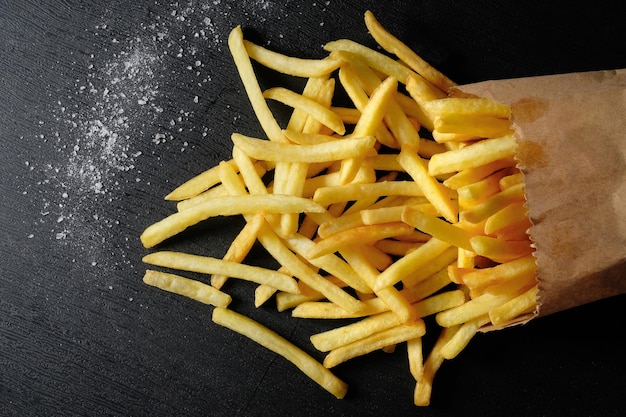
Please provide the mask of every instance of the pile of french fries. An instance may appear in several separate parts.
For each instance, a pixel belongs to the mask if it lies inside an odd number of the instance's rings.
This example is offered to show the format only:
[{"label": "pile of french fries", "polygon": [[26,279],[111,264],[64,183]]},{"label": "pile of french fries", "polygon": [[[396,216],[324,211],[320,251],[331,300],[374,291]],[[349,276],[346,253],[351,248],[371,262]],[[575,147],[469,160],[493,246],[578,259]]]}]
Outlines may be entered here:
[{"label": "pile of french fries", "polygon": [[[509,107],[482,97],[449,97],[448,92],[455,84],[387,31],[369,11],[364,14],[367,28],[380,50],[344,39],[325,44],[328,55],[322,59],[305,59],[282,55],[245,40],[240,26],[231,31],[228,44],[247,95],[266,138],[256,138],[232,133],[232,156],[176,188],[165,199],[177,201],[177,212],[148,227],[140,237],[145,248],[152,248],[193,225],[215,216],[243,216],[245,224],[222,258],[160,250],[144,256],[144,262],[157,267],[210,275],[206,283],[156,269],[146,271],[144,283],[214,306],[213,321],[242,334],[285,357],[335,397],[343,399],[348,386],[330,371],[336,365],[377,350],[391,351],[404,344],[411,374],[415,379],[414,403],[421,406],[430,404],[433,378],[445,359],[453,359],[481,329],[503,327],[535,313],[537,305],[536,266],[530,237],[522,173],[515,167],[516,146]],[[351,319],[349,324],[310,336],[314,347],[327,355],[321,363],[269,328],[228,308],[231,297],[221,290],[226,281],[241,279],[256,282],[254,301],[258,308],[274,297],[277,308],[299,318]],[[262,91],[253,64],[306,80],[302,92],[276,86]],[[276,270],[246,264],[246,256],[257,241],[281,266]],[[424,317],[434,316],[439,339],[427,353],[421,341],[427,330]],[[272,99],[293,110],[286,126],[280,126],[267,103]],[[338,106],[335,96],[341,88],[353,105]]]}]

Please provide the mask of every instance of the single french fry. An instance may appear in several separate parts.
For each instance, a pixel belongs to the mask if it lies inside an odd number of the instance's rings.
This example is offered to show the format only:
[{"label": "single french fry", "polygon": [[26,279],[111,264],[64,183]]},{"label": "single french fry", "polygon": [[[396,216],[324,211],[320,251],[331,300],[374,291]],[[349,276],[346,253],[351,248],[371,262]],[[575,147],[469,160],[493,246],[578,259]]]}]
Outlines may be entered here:
[{"label": "single french fry", "polygon": [[379,275],[373,287],[375,291],[392,286],[399,282],[404,278],[420,268],[442,253],[451,246],[450,243],[439,240],[440,239],[432,238],[422,246],[396,261],[389,267]]},{"label": "single french fry", "polygon": [[535,285],[524,293],[497,307],[493,309],[489,312],[489,317],[492,324],[497,327],[500,327],[504,325],[526,312],[531,312],[537,307],[538,290],[538,286]]},{"label": "single french fry", "polygon": [[283,132],[285,136],[292,142],[301,145],[313,145],[321,143],[337,141],[338,137],[333,136],[319,133],[308,133],[286,129]]},{"label": "single french fry", "polygon": [[513,158],[505,158],[496,161],[475,167],[463,170],[449,177],[443,181],[443,184],[450,189],[457,190],[461,187],[474,183],[483,179],[501,169],[515,166],[515,162]]},{"label": "single french fry", "polygon": [[495,138],[512,134],[511,124],[511,120],[487,116],[465,115],[454,115],[445,115],[436,118],[434,122],[434,131],[445,133],[460,133],[471,137],[484,138]]},{"label": "single french fry", "polygon": [[381,239],[383,240],[376,241],[373,245],[374,247],[387,254],[394,256],[403,256],[411,251],[416,249],[422,245],[422,243],[413,242],[409,241],[401,241],[393,239]]},{"label": "single french fry", "polygon": [[355,212],[343,215],[320,224],[317,233],[322,238],[326,238],[334,234],[365,225],[361,217],[361,211]]},{"label": "single french fry", "polygon": [[496,193],[501,191],[499,182],[502,177],[507,174],[507,170],[501,170],[481,180],[458,188],[457,190],[459,201],[463,201],[464,206],[474,205],[485,200]]},{"label": "single french fry", "polygon": [[460,290],[452,290],[450,291],[445,291],[436,295],[431,296],[413,304],[415,311],[415,316],[421,318],[425,317],[465,305],[466,297],[464,293]]},{"label": "single french fry", "polygon": [[266,67],[279,72],[289,75],[306,78],[313,77],[319,77],[330,73],[337,70],[342,61],[328,57],[321,59],[306,59],[289,56],[270,50],[244,39],[244,45],[249,56],[254,60]]},{"label": "single french fry", "polygon": [[449,360],[455,358],[468,344],[481,327],[489,323],[490,322],[489,315],[480,316],[461,325],[455,333],[453,337],[449,339],[445,345],[441,348],[440,353],[443,358]]},{"label": "single french fry", "polygon": [[493,260],[497,262],[505,262],[523,257],[535,251],[531,244],[530,240],[514,241],[506,241],[499,239],[486,236],[474,236],[470,238],[470,243],[473,250],[476,254]]},{"label": "single french fry", "polygon": [[365,23],[370,33],[377,42],[386,50],[395,55],[415,71],[442,91],[447,92],[449,88],[456,85],[453,81],[434,68],[419,56],[405,44],[390,33],[380,24],[371,11],[365,11]]},{"label": "single french fry", "polygon": [[461,171],[465,169],[478,167],[500,159],[507,158],[514,156],[517,148],[515,137],[510,135],[497,138],[486,139],[458,149],[433,155],[429,162],[429,173],[433,176]]},{"label": "single french fry", "polygon": [[475,206],[468,210],[461,211],[460,216],[460,220],[472,223],[478,223],[486,219],[492,215],[512,204],[525,201],[525,197],[524,184],[522,183],[508,188],[492,196],[483,202]]},{"label": "single french fry", "polygon": [[435,216],[427,214],[408,205],[403,211],[402,216],[403,221],[417,229],[449,244],[463,249],[472,250],[470,242],[471,234],[457,225],[448,223]]},{"label": "single french fry", "polygon": [[427,164],[417,153],[416,149],[412,147],[404,145],[401,150],[398,156],[398,160],[406,172],[412,177],[415,182],[419,184],[425,196],[444,218],[452,223],[458,222],[458,208],[452,201],[437,180],[429,174]]},{"label": "single french fry", "polygon": [[501,191],[511,187],[524,182],[524,175],[522,172],[518,172],[506,176],[500,179],[499,183]]},{"label": "single french fry", "polygon": [[[226,261],[239,262],[243,262],[243,261],[256,241],[256,236],[261,226],[265,220],[263,214],[259,214],[253,215],[246,223],[240,232],[231,243],[226,253],[222,259]],[[213,274],[210,280],[213,287],[220,289],[229,277],[223,275]]]},{"label": "single french fry", "polygon": [[[374,135],[378,130],[381,125],[382,120],[387,110],[387,108],[397,90],[397,80],[390,76],[374,90],[368,102],[363,109],[361,116],[354,129],[352,136],[357,137]],[[347,158],[342,161],[341,176],[341,182],[345,184],[351,181],[356,174],[364,158],[364,154],[359,157]]]},{"label": "single french fry", "polygon": [[307,258],[312,259],[328,254],[333,253],[345,246],[359,242],[359,244],[371,244],[379,240],[399,235],[411,233],[413,228],[401,222],[395,223],[390,223],[355,227],[332,235],[318,241],[310,249],[307,253]]},{"label": "single french fry", "polygon": [[186,210],[172,214],[145,229],[140,238],[145,248],[150,248],[196,224],[211,217],[220,216],[229,216],[241,214],[272,213],[287,213],[322,212],[324,208],[310,200],[299,197],[282,195],[242,195],[237,196],[228,196],[198,204]]},{"label": "single french fry", "polygon": [[328,370],[308,354],[270,329],[251,319],[245,316],[228,309],[216,308],[213,313],[212,320],[217,324],[223,326],[243,335],[261,345],[285,358],[318,384],[336,397],[340,399],[344,397],[347,391],[347,385]]},{"label": "single french fry", "polygon": [[233,158],[239,168],[244,184],[250,194],[267,194],[269,193],[267,188],[263,182],[259,173],[255,167],[254,163],[251,158],[242,151],[242,150],[235,146],[233,149]]},{"label": "single french fry", "polygon": [[428,101],[422,104],[428,112],[439,117],[450,115],[475,115],[505,119],[509,119],[511,115],[511,107],[486,98],[467,98],[447,97],[441,99]]},{"label": "single french fry", "polygon": [[410,288],[423,281],[442,270],[445,269],[457,259],[458,255],[458,249],[455,247],[449,247],[440,254],[434,257],[426,264],[412,273],[404,277],[402,281],[405,287]]},{"label": "single french fry", "polygon": [[536,269],[536,262],[533,254],[488,268],[476,270],[463,275],[463,283],[470,288],[474,289],[479,288],[483,288],[498,283],[514,280],[522,280],[527,276],[534,276]]},{"label": "single french fry", "polygon": [[238,26],[231,30],[228,39],[228,46],[239,74],[248,98],[260,124],[267,136],[271,141],[286,142],[286,139],[282,133],[282,130],[275,119],[267,104],[260,87],[249,56],[244,43],[242,28]]},{"label": "single french fry", "polygon": [[407,340],[407,354],[410,372],[413,377],[416,381],[421,379],[423,375],[423,365],[424,359],[422,337]]},{"label": "single french fry", "polygon": [[278,290],[270,285],[263,284],[255,287],[254,303],[257,308],[261,306],[271,298]]},{"label": "single french fry", "polygon": [[235,132],[232,136],[233,143],[250,157],[258,160],[288,162],[305,162],[309,163],[318,162],[324,162],[367,155],[373,148],[375,140],[372,136],[350,138],[314,145],[301,145],[282,143],[278,143],[244,136]]},{"label": "single french fry", "polygon": [[[484,233],[490,235],[513,224],[524,221],[528,218],[528,211],[525,200],[521,200],[515,203],[510,204],[488,217],[485,222],[484,227]],[[513,187],[519,187],[519,184],[511,186],[504,189],[507,190]]]},{"label": "single french fry", "polygon": [[412,323],[399,325],[395,327],[373,334],[364,338],[331,350],[325,358],[323,364],[327,368],[331,368],[341,363],[358,356],[364,355],[384,347],[404,342],[408,340],[423,336],[425,332],[425,323],[421,320]]},{"label": "single french fry", "polygon": [[143,282],[147,284],[169,292],[184,296],[200,302],[218,307],[225,307],[229,305],[231,301],[230,295],[224,293],[213,287],[202,282],[182,277],[174,274],[151,270],[147,270],[143,278]]},{"label": "single french fry", "polygon": [[369,316],[359,321],[340,327],[335,328],[324,332],[312,335],[310,339],[314,347],[320,351],[325,352],[332,350],[344,345],[360,340],[373,334],[393,327],[402,324],[401,318],[391,311],[387,311],[379,314]]},{"label": "single french fry", "polygon": [[221,184],[219,184],[199,194],[194,196],[187,199],[181,200],[176,203],[176,211],[183,211],[195,205],[214,199],[224,197],[230,195],[227,189]]},{"label": "single french fry", "polygon": [[358,215],[361,220],[362,224],[366,225],[370,225],[386,223],[397,222],[402,221],[402,211],[407,206],[403,205],[398,206],[386,207],[369,209],[360,211]]},{"label": "single french fry", "polygon": [[503,304],[513,298],[515,295],[505,294],[500,294],[496,295],[487,293],[470,300],[461,305],[438,313],[435,317],[438,324],[443,327],[450,327],[462,324],[486,314],[491,310]]},{"label": "single french fry", "polygon": [[361,184],[353,183],[337,186],[320,188],[314,193],[313,200],[323,206],[327,206],[334,203],[367,199],[372,198],[377,199],[382,196],[396,195],[409,196],[423,196],[423,192],[420,186],[412,181],[385,181],[381,182]]},{"label": "single french fry", "polygon": [[300,109],[324,125],[341,135],[345,134],[345,127],[341,118],[330,109],[326,107],[314,100],[305,96],[283,87],[273,87],[263,91],[263,96],[267,99],[275,100],[294,108]]},{"label": "single french fry", "polygon": [[143,262],[149,264],[169,268],[207,274],[219,274],[263,284],[267,284],[282,291],[298,293],[299,289],[296,281],[290,276],[265,268],[221,260],[216,258],[179,252],[167,251],[150,253],[142,258]]},{"label": "single french fry", "polygon": [[[195,176],[177,187],[168,194],[165,198],[166,200],[175,201],[181,201],[198,195],[216,185],[220,182],[219,180],[218,171],[219,167],[215,166]],[[227,162],[236,167],[235,161],[231,160]]]},{"label": "single french fry", "polygon": [[433,382],[435,375],[445,360],[441,354],[441,350],[455,334],[458,329],[456,326],[442,329],[441,333],[432,349],[428,355],[423,367],[422,377],[417,381],[414,393],[414,404],[418,406],[426,406],[430,404]]},{"label": "single french fry", "polygon": [[356,55],[374,69],[386,75],[394,78],[405,85],[409,76],[416,73],[402,64],[383,54],[356,42],[348,39],[339,39],[341,40],[331,41],[325,45],[324,49],[330,52],[337,51],[345,51]]}]

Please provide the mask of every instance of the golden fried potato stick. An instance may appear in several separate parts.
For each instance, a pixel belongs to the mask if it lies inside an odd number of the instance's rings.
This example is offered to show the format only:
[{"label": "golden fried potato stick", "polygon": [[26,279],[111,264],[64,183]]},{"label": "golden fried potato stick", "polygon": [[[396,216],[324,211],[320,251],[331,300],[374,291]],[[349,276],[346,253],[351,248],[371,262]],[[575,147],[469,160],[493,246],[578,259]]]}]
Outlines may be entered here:
[{"label": "golden fried potato stick", "polygon": [[230,33],[228,39],[228,45],[248,98],[262,128],[270,141],[286,142],[281,129],[268,106],[261,89],[258,83],[257,78],[244,43],[243,34],[241,27],[237,25]]},{"label": "golden fried potato stick", "polygon": [[436,315],[436,320],[439,325],[443,327],[451,327],[462,324],[486,314],[493,309],[501,305],[514,298],[514,295],[506,294],[497,294],[499,295],[485,293],[468,301],[461,305],[441,312]]},{"label": "golden fried potato stick", "polygon": [[423,375],[423,348],[422,337],[418,337],[411,339],[407,340],[407,355],[409,366],[409,370],[411,374],[415,380],[420,380]]},{"label": "golden fried potato stick", "polygon": [[458,207],[449,196],[449,194],[433,176],[429,174],[428,166],[428,162],[422,159],[418,154],[416,148],[408,145],[403,145],[398,157],[398,161],[407,173],[412,177],[415,182],[419,184],[425,196],[443,217],[450,223],[456,223],[458,220]]},{"label": "golden fried potato stick", "polygon": [[463,229],[458,223],[454,224],[448,223],[436,216],[428,214],[411,206],[406,206],[402,213],[402,221],[427,234],[458,248],[461,248],[472,251],[472,246],[470,242],[472,234]]},{"label": "golden fried potato stick", "polygon": [[222,308],[216,308],[213,313],[212,318],[213,322],[241,334],[283,357],[287,360],[292,363],[306,375],[326,390],[339,399],[343,398],[347,392],[347,385],[308,354],[278,334],[254,320],[231,310]]},{"label": "golden fried potato stick", "polygon": [[381,182],[361,184],[357,183],[352,183],[338,186],[322,187],[316,190],[312,200],[323,206],[327,206],[332,204],[341,202],[363,200],[372,198],[376,201],[379,197],[392,195],[409,196],[423,196],[423,192],[420,186],[413,181],[385,181]]},{"label": "golden fried potato stick", "polygon": [[489,315],[480,316],[472,320],[466,322],[459,326],[458,331],[441,348],[440,353],[443,358],[449,360],[455,358],[469,343],[473,337],[478,331],[480,328],[490,323]]},{"label": "golden fried potato stick", "polygon": [[228,196],[195,205],[186,210],[172,214],[147,228],[140,237],[141,241],[146,248],[150,248],[196,224],[211,217],[220,216],[227,216],[243,214],[270,213],[285,213],[324,212],[323,207],[308,199],[299,197],[273,194],[274,195],[260,195]]},{"label": "golden fried potato stick", "polygon": [[249,57],[266,67],[279,72],[289,75],[306,78],[313,77],[319,77],[330,73],[339,68],[342,61],[328,57],[321,59],[306,59],[289,56],[270,50],[244,39],[244,45]]},{"label": "golden fried potato stick", "polygon": [[368,316],[361,320],[350,324],[312,335],[310,339],[314,347],[322,352],[327,352],[350,343],[360,340],[373,334],[402,324],[401,318],[392,311],[385,312]]},{"label": "golden fried potato stick", "polygon": [[373,136],[358,137],[342,139],[331,142],[321,143],[313,145],[302,145],[283,143],[278,143],[245,136],[240,134],[234,133],[231,138],[235,146],[240,149],[250,157],[258,160],[286,162],[304,162],[308,163],[333,161],[366,155],[373,151],[373,147],[375,140]]},{"label": "golden fried potato stick", "polygon": [[440,255],[452,245],[448,242],[442,241],[436,238],[431,238],[428,242],[412,252],[401,258],[380,274],[377,278],[373,288],[375,291],[392,286],[430,262],[436,257]]},{"label": "golden fried potato stick", "polygon": [[[237,236],[233,240],[223,258],[224,261],[239,262],[243,262],[256,240],[256,236],[262,225],[265,220],[263,214],[259,213],[251,216]],[[210,281],[212,286],[218,289],[222,287],[228,278],[226,275],[213,274]]]},{"label": "golden fried potato stick", "polygon": [[502,104],[487,98],[467,98],[447,97],[437,100],[433,100],[427,101],[421,104],[428,112],[434,116],[440,117],[450,115],[476,115],[506,119],[509,119],[511,115],[511,110],[510,106]]},{"label": "golden fried potato stick", "polygon": [[356,42],[348,39],[339,39],[341,40],[331,41],[324,46],[325,50],[330,52],[341,51],[345,51],[356,55],[374,69],[386,75],[394,78],[405,85],[409,76],[416,73],[402,64],[383,54]]},{"label": "golden fried potato stick", "polygon": [[448,189],[457,190],[462,187],[466,186],[481,180],[503,168],[515,167],[516,163],[513,157],[511,157],[502,159],[473,168],[465,169],[449,177],[442,182]]},{"label": "golden fried potato stick", "polygon": [[[487,218],[484,224],[484,230],[485,234],[491,235],[504,228],[516,223],[526,221],[528,218],[528,211],[525,200],[508,205]],[[517,186],[517,184],[506,188],[507,189]]]},{"label": "golden fried potato stick", "polygon": [[[397,81],[394,77],[389,77],[375,89],[363,110],[360,118],[352,133],[352,137],[370,136],[376,134],[380,127],[384,116],[387,110],[387,107],[393,98],[397,89]],[[360,154],[359,157],[347,158],[342,161],[341,170],[341,182],[345,184],[351,181],[355,176],[365,156]]]},{"label": "golden fried potato stick", "polygon": [[379,240],[390,237],[411,233],[413,230],[409,225],[400,222],[360,226],[336,233],[318,241],[307,251],[306,256],[309,259],[314,259],[321,256],[333,253],[346,246],[353,245],[355,241],[361,244],[371,244]]},{"label": "golden fried potato stick", "polygon": [[386,30],[375,17],[370,10],[365,12],[365,23],[370,33],[377,43],[389,52],[395,55],[417,73],[444,92],[446,92],[456,84],[443,74],[434,68],[406,45]]},{"label": "golden fried potato stick", "polygon": [[352,358],[363,355],[388,346],[404,342],[408,340],[423,336],[425,333],[425,325],[422,320],[418,320],[412,323],[402,324],[373,334],[364,338],[336,348],[330,351],[323,361],[323,365],[327,368],[331,368]]},{"label": "golden fried potato stick", "polygon": [[200,302],[218,307],[225,307],[229,305],[231,301],[230,295],[226,294],[211,286],[201,282],[169,273],[152,270],[147,270],[143,278],[144,283],[161,289],[173,293],[187,297]]},{"label": "golden fried potato stick", "polygon": [[497,212],[506,208],[507,206],[525,201],[525,197],[524,184],[522,183],[510,187],[492,196],[483,202],[475,206],[468,210],[461,211],[460,216],[461,220],[467,222],[476,224],[486,220]]},{"label": "golden fried potato stick", "polygon": [[330,109],[312,99],[283,87],[273,87],[263,91],[263,96],[267,99],[275,100],[291,107],[296,108],[301,110],[332,130],[339,135],[343,135],[346,129],[340,117]]},{"label": "golden fried potato stick", "polygon": [[527,277],[533,277],[536,269],[536,264],[534,255],[530,254],[520,258],[488,268],[478,269],[463,275],[463,283],[471,289],[484,288],[499,283],[516,280],[525,282]]},{"label": "golden fried potato stick", "polygon": [[414,404],[418,406],[425,406],[429,405],[432,391],[432,387],[435,374],[444,362],[444,358],[441,353],[441,350],[454,335],[458,329],[458,326],[455,326],[442,329],[441,333],[434,346],[430,352],[424,364],[420,379],[418,379],[416,385],[414,393]]},{"label": "golden fried potato stick", "polygon": [[210,275],[213,274],[219,274],[263,284],[269,285],[282,291],[298,293],[299,289],[297,282],[290,276],[270,269],[233,262],[223,260],[211,257],[171,251],[152,252],[142,258],[143,262],[149,264],[162,267],[201,273]]},{"label": "golden fried potato stick", "polygon": [[500,159],[514,157],[517,147],[517,143],[514,136],[511,135],[498,138],[486,139],[458,149],[434,155],[431,158],[428,165],[429,173],[434,176],[461,171],[465,169],[478,167]]},{"label": "golden fried potato stick", "polygon": [[473,251],[478,255],[488,258],[497,262],[503,263],[526,256],[533,252],[535,248],[532,248],[528,239],[519,241],[506,240],[485,236],[474,236],[470,238],[470,243]]},{"label": "golden fried potato stick", "polygon": [[500,327],[510,322],[524,313],[530,313],[536,308],[538,297],[538,286],[535,285],[522,294],[503,304],[493,309],[489,312],[489,318],[491,323],[496,327]]},{"label": "golden fried potato stick", "polygon": [[[215,166],[190,179],[177,187],[165,197],[166,200],[175,201],[184,200],[198,195],[216,185],[220,183],[218,173],[219,167]],[[236,167],[235,161],[231,160],[227,162]]]},{"label": "golden fried potato stick", "polygon": [[[512,122],[508,119],[504,119],[487,116],[463,115],[448,115],[436,117],[434,121],[434,132],[464,135],[459,137],[472,138],[495,138],[513,134],[511,127]],[[437,137],[433,137],[437,140]]]},{"label": "golden fried potato stick", "polygon": [[463,203],[464,207],[471,207],[485,200],[498,192],[502,191],[499,183],[502,177],[508,174],[508,169],[502,169],[481,180],[475,182],[458,188],[457,191],[459,200]]}]

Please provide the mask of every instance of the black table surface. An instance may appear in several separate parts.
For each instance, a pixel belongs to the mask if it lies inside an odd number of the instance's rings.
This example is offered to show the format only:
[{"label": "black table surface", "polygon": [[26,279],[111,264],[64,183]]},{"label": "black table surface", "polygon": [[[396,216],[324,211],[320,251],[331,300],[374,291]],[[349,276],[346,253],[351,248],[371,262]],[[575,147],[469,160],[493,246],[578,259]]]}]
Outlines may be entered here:
[{"label": "black table surface", "polygon": [[[276,355],[211,322],[211,307],[146,286],[141,280],[145,269],[138,235],[148,225],[172,212],[173,207],[162,198],[179,183],[230,156],[230,133],[261,135],[227,49],[228,32],[240,24],[246,37],[276,51],[307,58],[323,57],[323,43],[345,37],[373,46],[363,22],[363,12],[370,8],[385,26],[458,84],[494,79],[626,67],[626,31],[621,10],[611,2],[379,1],[161,0],[116,1],[73,0],[0,0],[0,416],[288,416],[351,416],[410,415],[433,416],[624,416],[626,299],[622,295],[536,320],[523,326],[477,336],[459,357],[445,363],[435,380],[431,406],[421,409],[412,405],[413,384],[401,345],[393,354],[377,352],[336,367],[335,372],[351,386],[346,399],[337,400]],[[308,342],[309,335],[331,326],[326,321],[294,319],[271,305],[253,308],[253,284],[230,281],[224,289],[233,296],[232,308],[252,316],[321,359]],[[236,219],[214,219],[164,246],[220,257],[243,223]],[[259,70],[264,87],[276,82],[296,86],[295,81]],[[252,252],[258,263],[270,262],[260,253]]]}]

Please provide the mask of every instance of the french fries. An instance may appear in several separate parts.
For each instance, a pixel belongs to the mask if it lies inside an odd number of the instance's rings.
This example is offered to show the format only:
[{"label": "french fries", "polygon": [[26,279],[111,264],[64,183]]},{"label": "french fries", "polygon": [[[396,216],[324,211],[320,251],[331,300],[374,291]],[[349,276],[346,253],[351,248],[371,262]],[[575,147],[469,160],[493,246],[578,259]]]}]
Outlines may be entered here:
[{"label": "french fries", "polygon": [[[255,138],[232,133],[232,156],[174,189],[165,199],[177,201],[177,211],[145,229],[140,238],[146,249],[158,246],[191,226],[216,216],[243,216],[246,224],[221,258],[162,250],[144,256],[144,263],[164,268],[211,274],[211,285],[151,269],[144,277],[146,284],[214,306],[213,322],[242,334],[286,358],[337,398],[344,398],[348,386],[332,374],[329,368],[377,350],[393,353],[406,348],[410,374],[415,378],[414,403],[419,406],[429,405],[435,374],[445,361],[457,357],[476,333],[488,328],[499,328],[527,320],[536,313],[538,292],[536,265],[529,235],[523,175],[515,166],[516,144],[509,107],[481,97],[448,97],[448,89],[455,84],[393,36],[368,10],[364,22],[380,50],[344,38],[324,45],[328,55],[318,60],[285,56],[245,40],[240,26],[232,30],[228,44],[248,98],[266,137]],[[228,309],[231,298],[219,289],[229,277],[247,280],[257,284],[253,295],[255,306],[263,309],[274,295],[278,311],[290,311],[293,318],[351,319],[353,323],[310,335],[311,345],[326,355],[322,364],[262,324]],[[289,76],[308,78],[302,92],[279,86],[262,91],[250,61]],[[257,241],[280,266],[275,270],[247,264],[248,253]],[[291,114],[286,126],[279,125],[266,100],[279,100]],[[442,328],[436,342],[428,352],[422,342],[431,322]],[[353,104],[337,107],[332,98],[341,86]]]}]

